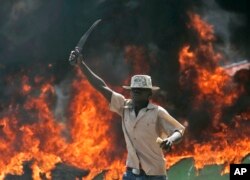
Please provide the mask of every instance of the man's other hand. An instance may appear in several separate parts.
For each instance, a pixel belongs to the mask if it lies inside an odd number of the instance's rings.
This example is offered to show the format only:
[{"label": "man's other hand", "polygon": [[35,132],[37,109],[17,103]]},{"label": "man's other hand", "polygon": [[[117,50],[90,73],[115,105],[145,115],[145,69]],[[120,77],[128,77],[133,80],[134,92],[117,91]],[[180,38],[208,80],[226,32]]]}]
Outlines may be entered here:
[{"label": "man's other hand", "polygon": [[167,152],[169,152],[171,149],[173,142],[168,138],[167,138],[164,140],[163,141],[160,145],[161,148]]}]

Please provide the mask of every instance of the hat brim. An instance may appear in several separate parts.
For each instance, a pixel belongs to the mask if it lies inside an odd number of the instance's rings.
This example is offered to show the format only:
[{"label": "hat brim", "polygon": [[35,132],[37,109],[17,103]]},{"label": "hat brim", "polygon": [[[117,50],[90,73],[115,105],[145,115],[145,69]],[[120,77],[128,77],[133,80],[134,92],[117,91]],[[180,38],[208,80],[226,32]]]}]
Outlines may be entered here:
[{"label": "hat brim", "polygon": [[[151,87],[153,88],[145,88],[141,87],[139,88],[145,89],[158,90],[160,89],[160,87],[154,86]],[[130,86],[129,86],[121,86],[125,89],[126,89],[130,90],[134,88]]]}]

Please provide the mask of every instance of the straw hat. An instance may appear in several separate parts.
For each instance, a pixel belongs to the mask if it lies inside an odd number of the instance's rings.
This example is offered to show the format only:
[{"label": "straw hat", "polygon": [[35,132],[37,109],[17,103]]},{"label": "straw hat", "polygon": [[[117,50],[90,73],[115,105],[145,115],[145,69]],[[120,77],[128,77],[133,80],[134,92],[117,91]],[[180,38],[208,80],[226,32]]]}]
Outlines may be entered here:
[{"label": "straw hat", "polygon": [[130,86],[121,86],[126,89],[138,88],[142,88],[156,90],[160,89],[160,88],[156,86],[152,86],[152,81],[150,76],[146,75],[135,75],[131,78],[131,82]]}]

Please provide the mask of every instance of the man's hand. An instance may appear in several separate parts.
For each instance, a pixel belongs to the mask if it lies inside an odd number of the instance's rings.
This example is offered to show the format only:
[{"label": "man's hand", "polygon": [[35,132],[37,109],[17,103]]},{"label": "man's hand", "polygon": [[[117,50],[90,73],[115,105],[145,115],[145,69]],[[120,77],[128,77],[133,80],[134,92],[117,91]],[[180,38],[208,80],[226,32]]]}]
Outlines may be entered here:
[{"label": "man's hand", "polygon": [[159,137],[156,140],[157,143],[161,145],[159,146],[164,150],[168,152],[169,151],[170,151],[173,144],[173,143],[177,143],[181,140],[182,136],[183,135],[179,132],[181,131],[176,130],[172,135],[165,139],[164,140]]},{"label": "man's hand", "polygon": [[167,138],[161,142],[160,147],[167,152],[169,152],[171,149],[173,142],[170,138]]},{"label": "man's hand", "polygon": [[69,58],[69,61],[71,65],[79,65],[81,62],[83,58],[82,59],[82,55],[79,50],[80,49],[75,48],[77,49],[71,51]]}]

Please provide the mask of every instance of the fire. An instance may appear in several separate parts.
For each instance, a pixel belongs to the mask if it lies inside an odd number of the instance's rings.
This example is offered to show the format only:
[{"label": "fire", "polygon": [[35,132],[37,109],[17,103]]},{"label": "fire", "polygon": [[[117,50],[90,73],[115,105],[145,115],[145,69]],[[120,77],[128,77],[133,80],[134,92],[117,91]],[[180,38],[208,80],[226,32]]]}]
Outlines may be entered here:
[{"label": "fire", "polygon": [[[34,180],[39,180],[43,178],[52,179],[52,170],[56,168],[56,163],[65,163],[86,170],[90,170],[89,175],[83,179],[91,179],[99,173],[106,171],[106,179],[119,179],[124,171],[126,155],[122,134],[120,118],[109,111],[107,102],[87,81],[78,69],[76,77],[72,82],[71,86],[70,100],[66,112],[66,121],[55,118],[54,109],[56,94],[53,78],[47,80],[37,75],[33,79],[25,75],[21,77],[20,94],[22,101],[10,105],[0,118],[0,179],[4,179],[7,174],[23,175],[23,162],[29,162],[32,170],[32,176]],[[190,103],[194,112],[207,105],[206,109],[211,116],[211,123],[202,132],[198,138],[193,137],[189,128],[182,143],[174,147],[173,152],[167,155],[167,164],[168,168],[184,158],[193,158],[197,169],[200,169],[207,165],[214,164],[225,164],[224,174],[229,172],[228,165],[232,163],[239,163],[250,151],[249,145],[250,141],[249,134],[250,130],[248,126],[250,115],[249,109],[234,116],[228,124],[223,117],[223,110],[233,105],[246,90],[234,83],[232,78],[218,65],[223,56],[214,50],[213,43],[215,39],[212,26],[203,21],[197,14],[189,14],[191,20],[189,27],[196,32],[198,37],[197,46],[184,45],[179,54],[180,72],[181,70],[180,83],[182,90],[192,92],[193,97]],[[146,74],[150,72],[150,65],[148,61],[152,59],[144,48],[135,46],[126,46],[125,51],[125,59],[132,67],[133,74]],[[185,121],[189,124],[191,120],[185,117]],[[129,77],[124,84],[129,84]],[[122,90],[114,86],[114,89]]]},{"label": "fire", "polygon": [[[115,134],[110,133],[111,124],[115,123],[112,117],[112,113],[108,109],[109,106],[105,99],[94,89],[93,89],[85,79],[84,79],[79,82],[79,80],[73,82],[73,86],[76,92],[76,96],[72,99],[72,103],[70,106],[70,110],[73,115],[69,124],[68,125],[71,130],[70,134],[72,139],[71,144],[67,148],[66,153],[63,155],[65,160],[79,167],[91,169],[91,173],[88,178],[91,178],[95,175],[102,170],[116,168],[121,169],[120,161],[125,159],[113,159],[112,153],[116,153],[116,148],[113,143]],[[72,150],[74,151],[72,154]]]},{"label": "fire", "polygon": [[[11,108],[4,118],[0,119],[0,134],[1,132],[0,145],[1,156],[0,163],[0,176],[2,180],[6,174],[10,174],[23,175],[23,162],[31,161],[32,177],[35,180],[41,180],[41,174],[51,180],[51,172],[55,167],[56,163],[61,162],[65,162],[80,168],[92,170],[87,179],[92,179],[98,173],[105,169],[108,170],[107,176],[117,178],[124,169],[124,165],[125,157],[123,153],[118,156],[111,156],[117,153],[116,148],[113,143],[115,135],[110,132],[110,127],[114,120],[108,109],[108,105],[101,95],[96,92],[82,76],[80,80],[75,80],[72,84],[74,91],[70,105],[70,111],[71,115],[69,121],[64,124],[57,121],[53,114],[51,101],[51,97],[55,96],[55,91],[51,83],[43,83],[38,90],[39,94],[34,96],[27,95],[23,108],[26,112],[30,113],[31,119],[28,118],[26,124],[25,119],[19,119],[19,113],[23,110],[19,107]],[[36,76],[33,81],[41,84],[42,79]],[[26,84],[30,80],[26,79],[23,83]],[[64,137],[62,132],[68,132]],[[26,95],[26,93],[21,94]]]},{"label": "fire", "polygon": [[[146,56],[148,56],[145,48],[144,47],[140,47],[132,45],[128,45],[127,47],[126,45],[124,52],[125,50],[125,59],[128,64],[132,64],[131,65],[133,69],[133,73],[136,74],[144,74],[149,72],[150,68],[148,61],[149,61],[149,57]],[[129,80],[131,79],[129,78],[128,78]]]},{"label": "fire", "polygon": [[31,87],[28,83],[29,79],[27,76],[23,76],[22,79],[22,84],[23,84],[22,88],[22,92],[27,94],[28,93],[31,91]]},{"label": "fire", "polygon": [[[46,93],[51,93],[52,87],[50,84],[44,84],[41,88],[40,94],[37,98],[32,97],[28,98],[24,105],[24,109],[28,112],[33,113],[32,118],[39,118],[37,119],[32,119],[35,121],[25,124],[25,122],[21,125],[21,120],[17,118],[19,114],[9,114],[9,118],[2,119],[2,122],[5,124],[1,132],[7,138],[2,140],[1,144],[8,144],[5,148],[9,150],[6,154],[1,153],[1,178],[5,173],[15,174],[19,174],[19,175],[23,173],[22,167],[22,163],[26,161],[35,161],[32,165],[33,173],[33,179],[41,179],[37,176],[41,173],[46,173],[53,169],[55,164],[56,163],[61,161],[60,157],[54,153],[58,151],[57,146],[60,147],[63,140],[60,136],[61,127],[53,121],[53,113],[51,112],[47,102],[48,101]],[[20,109],[14,109],[16,112],[20,111]],[[4,147],[1,147],[1,151],[2,151]]]},{"label": "fire", "polygon": [[250,150],[249,145],[250,140],[249,137],[249,128],[244,127],[243,119],[242,116],[248,116],[248,121],[250,112],[245,112],[237,119],[236,117],[231,121],[235,124],[226,124],[222,116],[224,107],[230,107],[238,98],[243,92],[242,88],[238,88],[231,77],[227,74],[225,70],[219,66],[219,62],[223,58],[221,54],[215,52],[213,45],[215,39],[213,31],[213,27],[205,22],[196,14],[189,13],[191,21],[189,27],[191,28],[197,33],[198,37],[197,47],[190,47],[190,45],[185,45],[180,52],[179,57],[180,68],[182,75],[180,78],[180,83],[183,89],[187,89],[193,91],[194,100],[191,103],[195,109],[200,109],[204,103],[208,104],[207,108],[212,118],[211,126],[202,132],[209,138],[207,138],[201,142],[189,139],[194,150],[188,150],[182,154],[172,156],[174,164],[176,158],[179,159],[184,155],[194,158],[196,168],[200,169],[209,164],[224,164],[225,166],[223,173],[229,173],[229,163],[240,163],[242,158],[249,154]]}]

